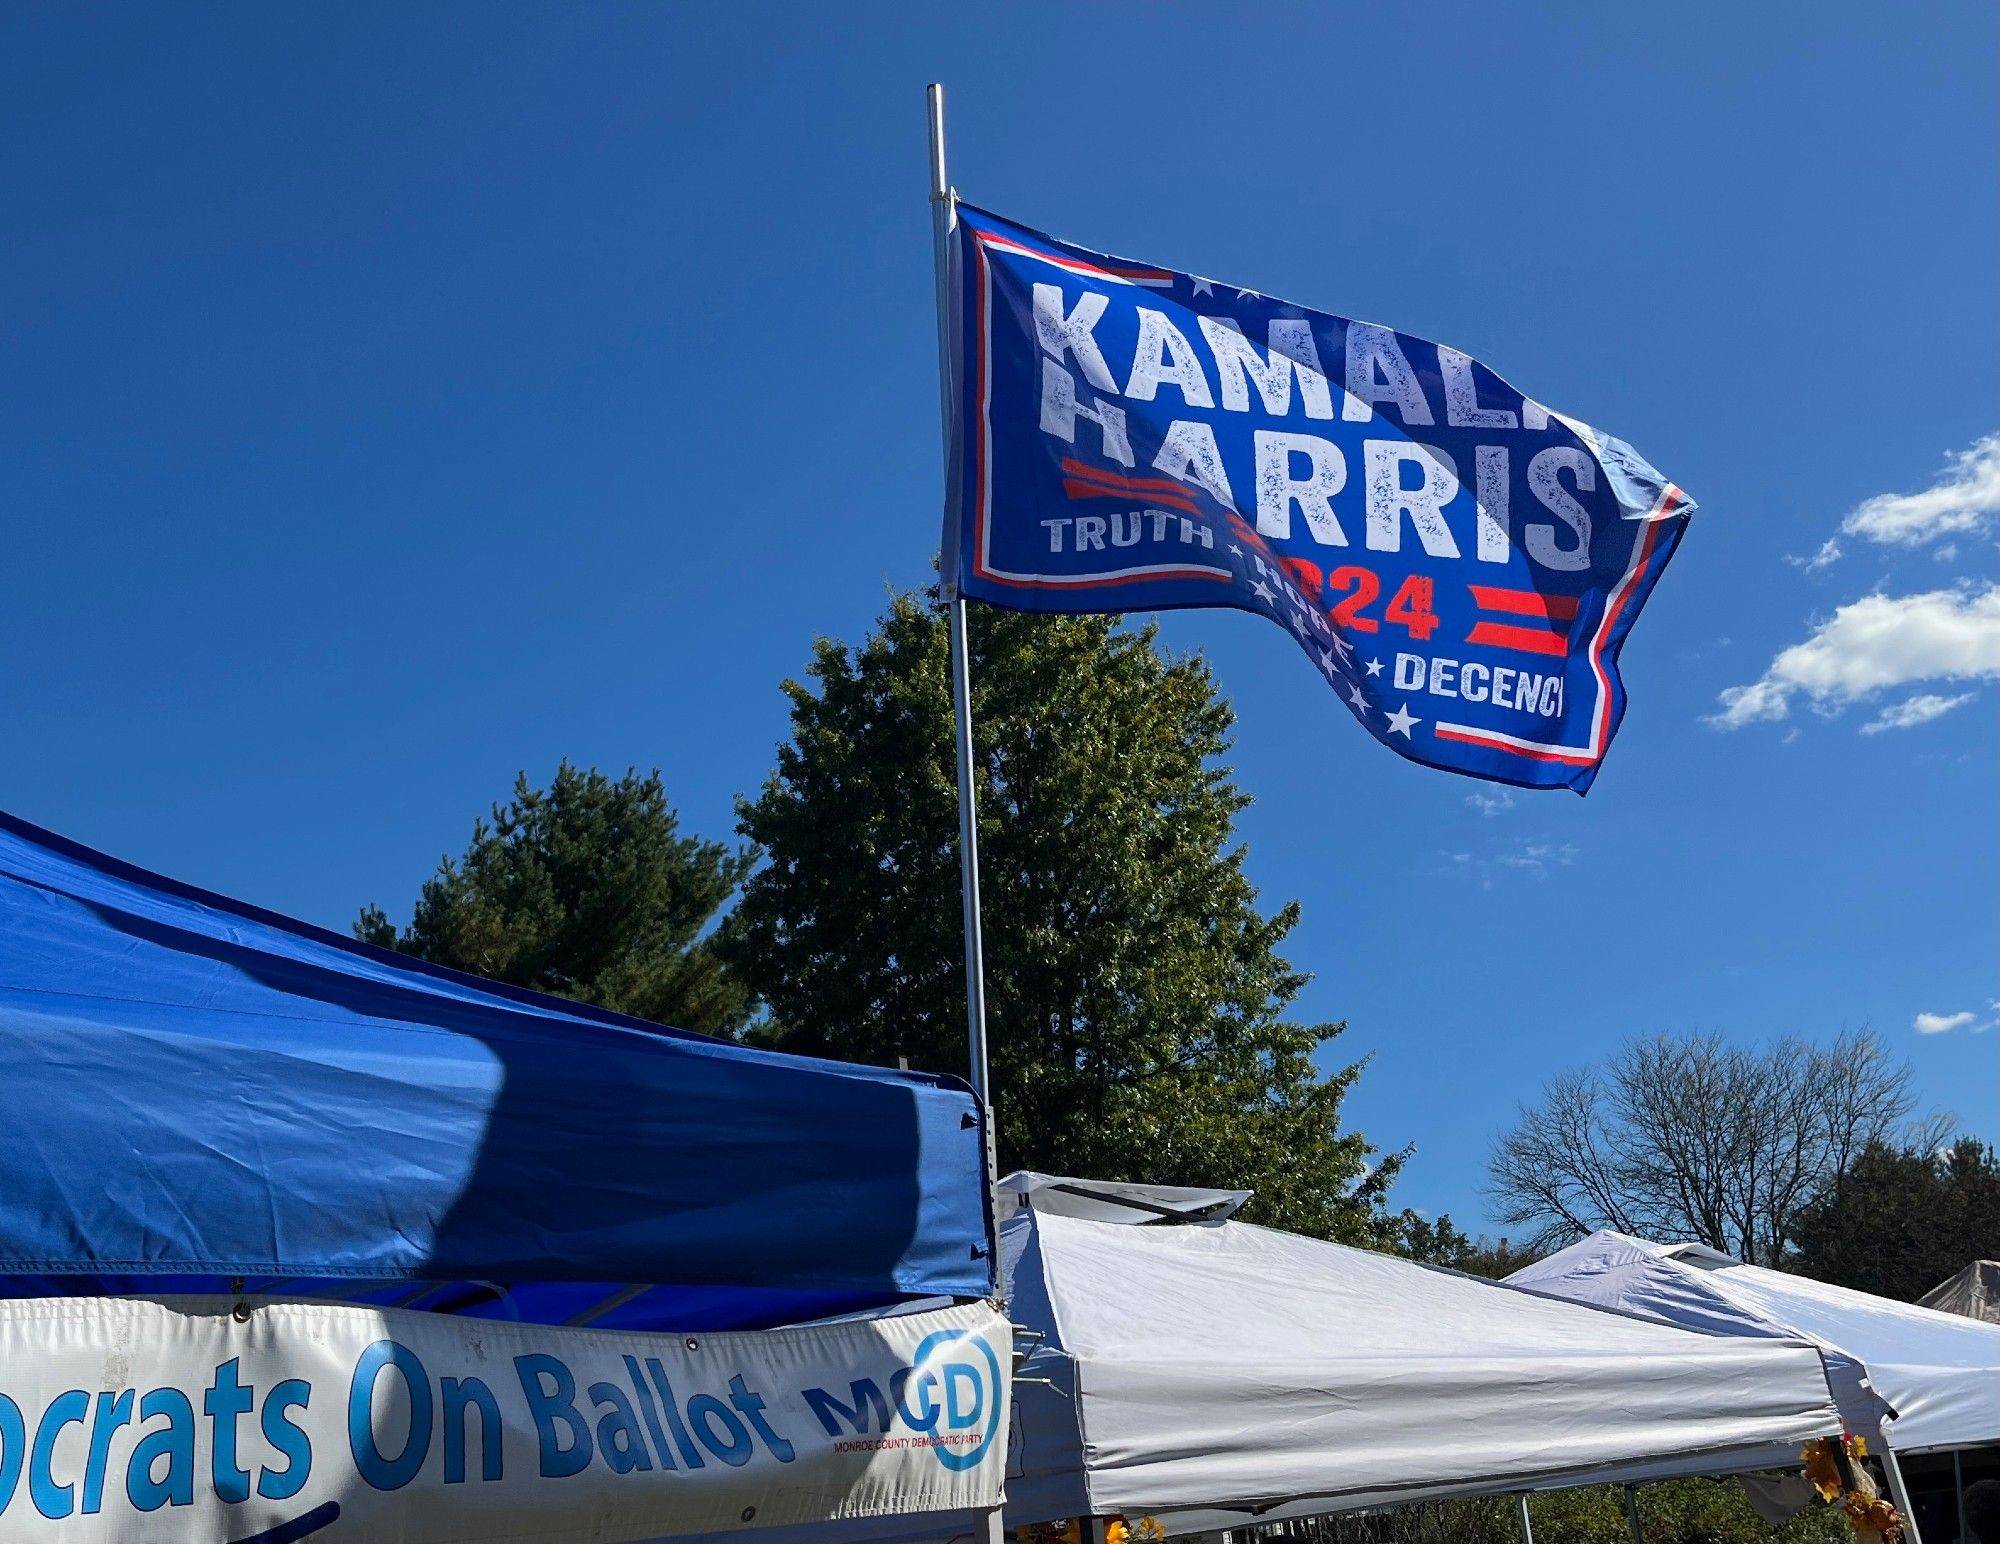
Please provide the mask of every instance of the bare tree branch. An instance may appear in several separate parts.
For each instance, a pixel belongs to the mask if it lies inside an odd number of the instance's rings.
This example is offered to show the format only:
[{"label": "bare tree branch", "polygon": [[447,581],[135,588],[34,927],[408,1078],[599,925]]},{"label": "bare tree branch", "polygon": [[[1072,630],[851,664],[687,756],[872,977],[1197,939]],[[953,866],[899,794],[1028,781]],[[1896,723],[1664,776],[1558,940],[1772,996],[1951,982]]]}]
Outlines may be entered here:
[{"label": "bare tree branch", "polygon": [[1895,1062],[1877,1036],[1863,1029],[1818,1047],[1789,1037],[1756,1052],[1709,1035],[1635,1037],[1611,1056],[1602,1069],[1570,1070],[1550,1080],[1538,1104],[1521,1108],[1515,1127],[1497,1141],[1490,1164],[1488,1187],[1501,1222],[1530,1229],[1531,1248],[1554,1248],[1600,1228],[1707,1245],[1755,1263],[1781,1265],[1792,1250],[1800,1214],[1832,1191],[1860,1151],[1897,1131],[1914,1106],[1909,1065]]}]

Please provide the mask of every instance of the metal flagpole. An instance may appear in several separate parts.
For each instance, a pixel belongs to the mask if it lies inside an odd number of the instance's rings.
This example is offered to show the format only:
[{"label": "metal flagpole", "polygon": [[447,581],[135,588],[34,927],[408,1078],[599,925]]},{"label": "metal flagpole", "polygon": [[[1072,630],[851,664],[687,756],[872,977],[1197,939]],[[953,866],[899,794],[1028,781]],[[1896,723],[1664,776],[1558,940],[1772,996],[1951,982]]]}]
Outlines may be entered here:
[{"label": "metal flagpole", "polygon": [[[955,727],[970,1082],[981,1109],[986,1131],[985,1178],[995,1180],[995,1147],[987,1049],[982,937],[972,751],[969,651],[966,602],[955,593],[947,597]],[[955,197],[947,178],[944,133],[944,87],[934,82],[927,87],[931,183],[943,453],[946,477],[951,466],[954,410],[950,364],[950,300],[948,292],[949,242],[956,223]]]},{"label": "metal flagpole", "polygon": [[[959,812],[969,1068],[969,1081],[980,1106],[985,1133],[981,1174],[989,1190],[997,1176],[987,1049],[974,778],[972,771],[971,703],[966,601],[956,593],[947,596],[955,730],[956,775]],[[951,323],[949,285],[949,242],[956,224],[954,196],[947,177],[944,132],[944,87],[932,82],[927,88],[932,213],[944,478],[948,481],[952,462],[954,405],[951,378]],[[1005,1532],[1003,1509],[996,1507],[979,1516],[972,1536],[977,1544],[1003,1544]]]}]

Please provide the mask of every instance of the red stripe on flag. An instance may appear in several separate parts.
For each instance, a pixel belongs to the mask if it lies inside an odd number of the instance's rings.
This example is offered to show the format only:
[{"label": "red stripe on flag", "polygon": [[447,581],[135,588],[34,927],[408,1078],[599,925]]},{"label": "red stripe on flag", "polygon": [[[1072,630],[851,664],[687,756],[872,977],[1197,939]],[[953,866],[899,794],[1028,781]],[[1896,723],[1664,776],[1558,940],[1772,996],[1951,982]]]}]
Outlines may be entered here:
[{"label": "red stripe on flag", "polygon": [[1172,479],[1130,476],[1079,462],[1072,458],[1064,458],[1060,464],[1061,470],[1069,477],[1100,480],[1128,491],[1157,491],[1191,496],[1191,490],[1184,484]]},{"label": "red stripe on flag", "polygon": [[1030,256],[1076,272],[1151,284],[1170,283],[1174,275],[1169,271],[1140,267],[1115,267],[1091,263],[1062,254],[1041,251],[992,232],[977,229],[976,233],[981,244],[1003,251]]},{"label": "red stripe on flag", "polygon": [[1433,732],[1437,738],[1460,743],[1472,744],[1500,750],[1529,759],[1570,765],[1593,766],[1599,758],[1573,752],[1555,747],[1533,748],[1497,743],[1482,735],[1464,732],[1445,727],[1437,727]]},{"label": "red stripe on flag", "polygon": [[1110,498],[1128,501],[1136,498],[1182,510],[1190,514],[1196,514],[1200,512],[1193,500],[1183,495],[1160,492],[1139,492],[1071,479],[1064,481],[1063,486],[1066,496],[1072,499],[1087,498]]},{"label": "red stripe on flag", "polygon": [[1042,580],[1011,578],[1003,581],[1016,588],[1061,591],[1164,581],[1200,579],[1229,584],[1234,582],[1235,576],[1230,572],[1201,568],[1187,569],[1164,569],[1160,571],[1100,577],[1094,576]]},{"label": "red stripe on flag", "polygon": [[1551,632],[1482,621],[1475,624],[1466,639],[1467,643],[1488,645],[1545,655],[1562,656],[1567,653],[1567,640],[1561,635]]},{"label": "red stripe on flag", "polygon": [[1267,556],[1275,557],[1264,537],[1252,526],[1243,520],[1240,515],[1232,511],[1227,514],[1227,520],[1234,534],[1254,547]]},{"label": "red stripe on flag", "polygon": [[1473,584],[1467,586],[1475,602],[1481,609],[1567,622],[1575,619],[1580,603],[1575,597],[1545,595],[1536,592]]}]

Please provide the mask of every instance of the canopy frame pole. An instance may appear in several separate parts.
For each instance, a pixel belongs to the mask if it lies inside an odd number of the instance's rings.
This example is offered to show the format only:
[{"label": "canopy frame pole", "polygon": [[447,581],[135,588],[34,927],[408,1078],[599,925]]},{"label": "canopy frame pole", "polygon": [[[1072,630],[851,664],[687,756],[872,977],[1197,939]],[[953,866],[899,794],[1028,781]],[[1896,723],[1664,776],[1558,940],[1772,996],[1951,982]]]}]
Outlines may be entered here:
[{"label": "canopy frame pole", "polygon": [[1624,1488],[1624,1501],[1634,1544],[1645,1544],[1640,1518],[1636,1502],[1637,1488],[1636,1484],[1627,1484]]},{"label": "canopy frame pole", "polygon": [[1523,1491],[1516,1494],[1521,1544],[1535,1544],[1530,1511],[1528,1492]]},{"label": "canopy frame pole", "polygon": [[1885,1438],[1880,1447],[1883,1468],[1887,1478],[1892,1500],[1903,1521],[1905,1544],[1922,1544],[1922,1535],[1912,1508],[1902,1472],[1894,1450]]},{"label": "canopy frame pole", "polygon": [[[985,1124],[986,1174],[989,1185],[995,1177],[993,1114],[987,1046],[982,917],[978,867],[976,793],[973,770],[969,645],[966,601],[956,590],[944,597],[948,610],[955,732],[956,776],[960,823],[959,855],[961,869],[970,1082]],[[951,377],[951,324],[949,286],[949,244],[956,225],[956,197],[947,176],[944,130],[944,86],[934,82],[927,87],[933,238],[944,476],[949,480],[953,446],[954,407]]]},{"label": "canopy frame pole", "polygon": [[[975,787],[972,770],[971,696],[966,601],[955,590],[944,597],[948,610],[952,684],[966,986],[969,1081],[980,1112],[983,1133],[982,1185],[990,1212],[997,1168],[986,1031],[982,921],[978,869]],[[951,374],[951,322],[949,288],[949,245],[956,223],[956,199],[948,181],[944,132],[944,88],[940,82],[927,85],[928,133],[943,470],[948,508],[953,445],[954,407]],[[1003,1508],[995,1507],[980,1514],[973,1529],[974,1544],[1005,1544]]]},{"label": "canopy frame pole", "polygon": [[1962,1450],[1955,1447],[1952,1451],[1954,1490],[1958,1523],[1958,1535],[1960,1539],[1967,1539],[1971,1536],[1964,1503],[1965,1489],[1962,1471]]}]

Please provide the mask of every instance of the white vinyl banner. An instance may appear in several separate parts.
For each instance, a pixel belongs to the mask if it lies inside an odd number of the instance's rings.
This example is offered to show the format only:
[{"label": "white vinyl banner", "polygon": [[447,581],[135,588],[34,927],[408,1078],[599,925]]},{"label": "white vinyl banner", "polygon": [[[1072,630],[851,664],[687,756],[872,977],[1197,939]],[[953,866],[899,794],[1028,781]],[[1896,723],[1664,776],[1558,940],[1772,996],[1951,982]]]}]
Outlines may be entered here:
[{"label": "white vinyl banner", "polygon": [[1011,1360],[1007,1322],[984,1303],[886,1318],[760,1332],[668,1335],[543,1327],[339,1305],[256,1300],[240,1322],[225,1299],[73,1299],[0,1302],[0,1539],[275,1544],[628,1541],[690,1533],[997,1505],[1001,1496]]}]

